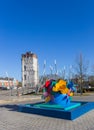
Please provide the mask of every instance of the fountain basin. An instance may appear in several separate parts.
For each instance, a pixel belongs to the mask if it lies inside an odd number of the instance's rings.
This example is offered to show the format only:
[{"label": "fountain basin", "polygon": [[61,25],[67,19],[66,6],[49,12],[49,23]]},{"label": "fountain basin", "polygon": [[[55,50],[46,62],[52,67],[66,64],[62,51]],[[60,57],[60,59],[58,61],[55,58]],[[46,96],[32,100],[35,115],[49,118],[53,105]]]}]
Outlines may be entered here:
[{"label": "fountain basin", "polygon": [[79,117],[89,111],[93,109],[94,109],[94,102],[83,102],[77,101],[73,101],[69,104],[71,105],[65,106],[63,107],[57,104],[49,104],[44,102],[40,102],[32,104],[23,104],[19,105],[19,112],[23,112],[27,113],[36,114],[44,116],[52,117],[57,118],[65,119],[69,120],[73,120]]}]

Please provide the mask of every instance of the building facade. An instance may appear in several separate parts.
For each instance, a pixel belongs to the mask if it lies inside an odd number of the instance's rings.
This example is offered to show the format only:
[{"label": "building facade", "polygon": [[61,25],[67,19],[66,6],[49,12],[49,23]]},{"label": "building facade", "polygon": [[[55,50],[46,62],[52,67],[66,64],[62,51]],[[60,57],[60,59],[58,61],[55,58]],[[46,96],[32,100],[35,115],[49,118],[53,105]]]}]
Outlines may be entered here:
[{"label": "building facade", "polygon": [[18,86],[18,80],[13,79],[15,78],[11,78],[5,77],[6,78],[0,77],[0,88],[4,87],[9,88],[14,86]]},{"label": "building facade", "polygon": [[32,87],[33,88],[34,87],[35,89],[36,85],[38,85],[39,80],[38,71],[38,60],[37,55],[31,52],[26,52],[26,54],[22,54],[21,65],[22,63],[21,67],[22,65],[22,87]]}]

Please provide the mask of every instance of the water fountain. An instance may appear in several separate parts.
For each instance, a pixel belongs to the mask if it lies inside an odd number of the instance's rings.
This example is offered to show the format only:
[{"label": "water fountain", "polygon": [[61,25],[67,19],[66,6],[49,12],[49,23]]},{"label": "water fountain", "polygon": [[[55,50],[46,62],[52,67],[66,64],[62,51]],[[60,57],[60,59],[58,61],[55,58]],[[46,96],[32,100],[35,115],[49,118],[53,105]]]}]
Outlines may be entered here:
[{"label": "water fountain", "polygon": [[42,115],[47,116],[58,118],[64,119],[73,120],[85,113],[94,108],[94,103],[92,102],[84,102],[76,101],[72,101],[72,97],[74,93],[76,90],[75,86],[72,81],[66,82],[66,81],[61,79],[57,80],[49,79],[51,80],[47,80],[43,86],[40,88],[44,90],[43,96],[45,100],[45,101],[32,104],[29,104],[19,105],[19,111],[23,112],[27,112],[29,113]]}]

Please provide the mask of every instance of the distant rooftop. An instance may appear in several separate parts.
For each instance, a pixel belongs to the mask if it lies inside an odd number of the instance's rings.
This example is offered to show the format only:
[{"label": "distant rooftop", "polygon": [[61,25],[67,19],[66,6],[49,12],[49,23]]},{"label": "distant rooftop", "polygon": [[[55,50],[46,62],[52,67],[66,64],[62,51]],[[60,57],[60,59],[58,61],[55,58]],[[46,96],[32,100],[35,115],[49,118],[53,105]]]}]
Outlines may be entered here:
[{"label": "distant rooftop", "polygon": [[0,80],[12,80],[13,82],[14,78],[4,77],[0,77]]}]

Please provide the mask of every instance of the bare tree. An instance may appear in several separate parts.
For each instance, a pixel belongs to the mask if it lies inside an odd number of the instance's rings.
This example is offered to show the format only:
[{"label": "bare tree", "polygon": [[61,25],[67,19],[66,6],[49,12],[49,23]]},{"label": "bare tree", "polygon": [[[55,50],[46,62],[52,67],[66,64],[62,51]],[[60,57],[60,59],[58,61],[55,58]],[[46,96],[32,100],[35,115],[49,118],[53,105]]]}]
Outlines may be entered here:
[{"label": "bare tree", "polygon": [[84,59],[82,54],[80,52],[80,54],[76,59],[76,61],[75,72],[78,77],[78,81],[80,88],[80,93],[82,96],[83,90],[83,82],[87,74],[88,64],[89,63],[86,63],[85,59]]},{"label": "bare tree", "polygon": [[89,75],[88,80],[89,84],[92,84],[90,85],[94,87],[94,63],[91,67],[91,75]]},{"label": "bare tree", "polygon": [[90,74],[94,75],[94,65],[93,63],[91,70],[92,73]]}]

